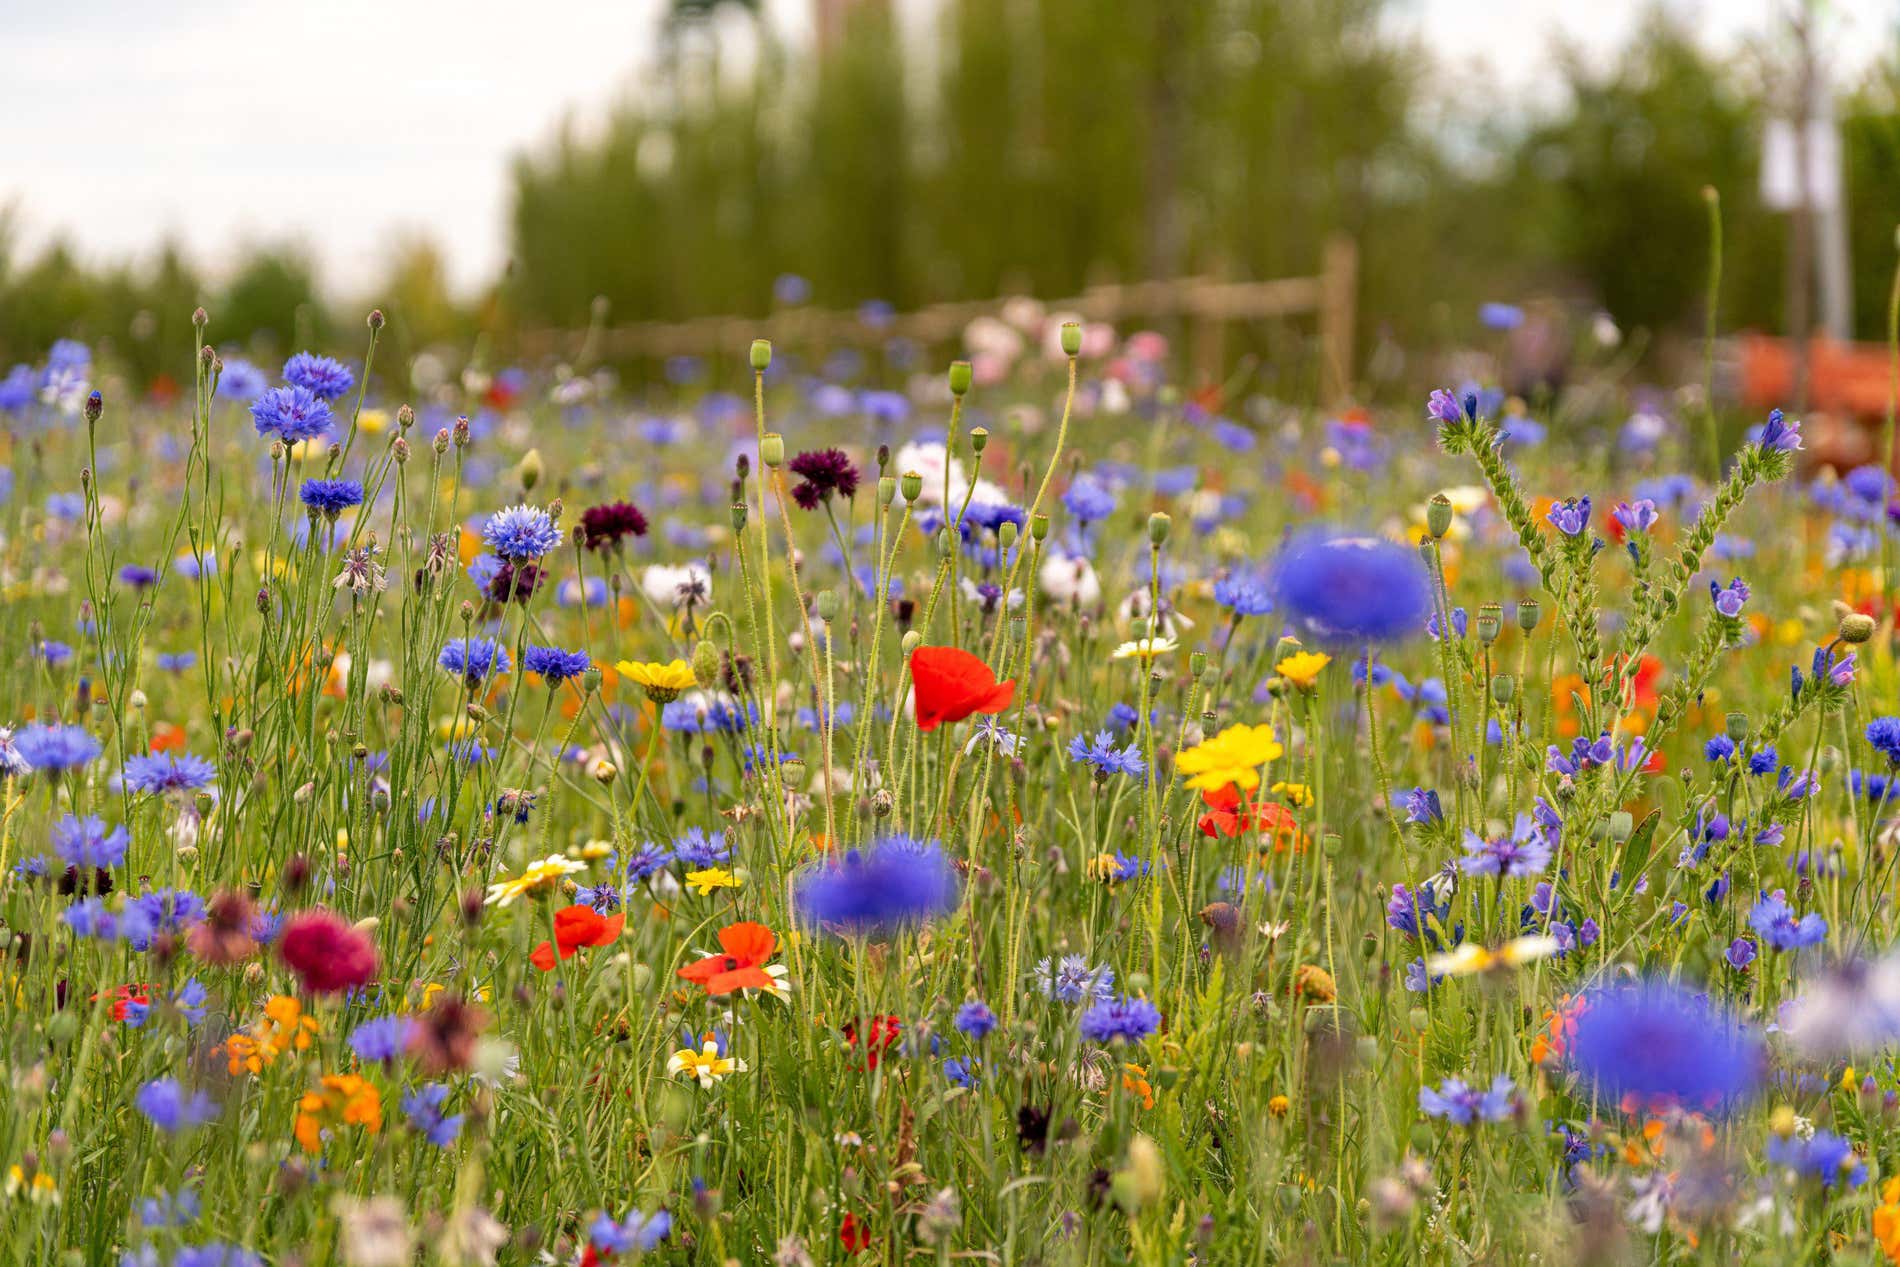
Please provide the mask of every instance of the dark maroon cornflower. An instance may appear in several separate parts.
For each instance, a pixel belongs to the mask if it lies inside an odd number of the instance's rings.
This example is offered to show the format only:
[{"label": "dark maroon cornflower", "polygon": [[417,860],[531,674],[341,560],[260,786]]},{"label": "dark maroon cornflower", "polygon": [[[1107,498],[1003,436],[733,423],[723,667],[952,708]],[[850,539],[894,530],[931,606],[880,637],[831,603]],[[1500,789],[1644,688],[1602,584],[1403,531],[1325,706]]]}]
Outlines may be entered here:
[{"label": "dark maroon cornflower", "polygon": [[372,938],[335,913],[321,908],[313,908],[292,916],[284,926],[278,948],[282,960],[299,978],[304,989],[311,994],[339,994],[372,983],[380,966]]},{"label": "dark maroon cornflower", "polygon": [[789,461],[789,469],[802,479],[792,490],[794,499],[801,508],[812,510],[835,493],[847,499],[854,495],[859,481],[859,473],[850,459],[842,450],[831,448],[798,453]]},{"label": "dark maroon cornflower", "polygon": [[628,502],[614,502],[588,508],[582,512],[580,523],[586,548],[599,551],[618,548],[627,536],[644,536],[648,530],[648,520],[638,508]]},{"label": "dark maroon cornflower", "polygon": [[504,561],[491,579],[486,591],[486,596],[491,602],[504,604],[510,601],[526,603],[533,595],[545,576],[544,570],[534,563],[524,563],[518,566]]},{"label": "dark maroon cornflower", "polygon": [[487,1028],[488,1018],[485,1011],[459,997],[445,994],[422,1014],[410,1031],[406,1049],[407,1054],[425,1075],[435,1076],[467,1069],[473,1061],[480,1035]]}]

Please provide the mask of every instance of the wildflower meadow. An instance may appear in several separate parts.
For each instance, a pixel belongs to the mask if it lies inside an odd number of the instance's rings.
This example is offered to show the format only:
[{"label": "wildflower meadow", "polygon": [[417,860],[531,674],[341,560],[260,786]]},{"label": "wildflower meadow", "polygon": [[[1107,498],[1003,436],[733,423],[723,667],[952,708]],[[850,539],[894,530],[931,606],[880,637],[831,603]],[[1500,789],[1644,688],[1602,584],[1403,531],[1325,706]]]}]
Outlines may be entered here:
[{"label": "wildflower meadow", "polygon": [[68,340],[0,379],[0,1044],[0,1263],[155,1267],[477,1264],[1900,1262],[1900,957],[1894,950],[1900,740],[1893,563],[1900,499],[1886,465],[1822,466],[1792,411],[1746,416],[1699,389],[1636,389],[1600,348],[1592,393],[1509,397],[1482,374],[1357,408],[1186,386],[1171,340],[1018,305],[971,325],[945,357],[752,343],[663,379],[615,373],[596,359],[484,364],[424,388],[378,344],[386,325],[264,365],[219,347],[217,313],[197,312],[167,395],[117,391],[110,353]]}]

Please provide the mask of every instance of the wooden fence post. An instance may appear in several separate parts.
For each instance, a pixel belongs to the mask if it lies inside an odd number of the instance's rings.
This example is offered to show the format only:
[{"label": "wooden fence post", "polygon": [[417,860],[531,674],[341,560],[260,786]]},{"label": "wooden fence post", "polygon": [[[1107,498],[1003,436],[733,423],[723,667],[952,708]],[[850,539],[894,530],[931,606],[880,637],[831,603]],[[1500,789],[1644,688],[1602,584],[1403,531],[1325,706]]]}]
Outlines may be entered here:
[{"label": "wooden fence post", "polygon": [[1353,395],[1354,373],[1353,347],[1358,260],[1355,241],[1347,235],[1337,234],[1328,237],[1324,248],[1320,303],[1321,379],[1323,395],[1329,404],[1336,406],[1348,403]]}]

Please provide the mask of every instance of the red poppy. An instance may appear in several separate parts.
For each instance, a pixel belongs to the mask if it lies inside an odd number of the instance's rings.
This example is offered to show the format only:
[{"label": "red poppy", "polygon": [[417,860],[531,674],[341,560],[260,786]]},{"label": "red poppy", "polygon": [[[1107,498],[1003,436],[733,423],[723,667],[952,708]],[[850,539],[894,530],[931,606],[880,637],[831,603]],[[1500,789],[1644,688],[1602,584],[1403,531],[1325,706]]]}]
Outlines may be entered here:
[{"label": "red poppy", "polygon": [[848,1253],[858,1253],[870,1247],[872,1238],[869,1226],[851,1213],[847,1213],[840,1224],[839,1237],[842,1246]]},{"label": "red poppy", "polygon": [[1296,816],[1284,806],[1272,801],[1254,801],[1242,795],[1233,784],[1220,789],[1202,792],[1202,799],[1210,810],[1198,819],[1198,829],[1204,836],[1233,838],[1251,830],[1273,836],[1277,852],[1291,842],[1297,849],[1299,842],[1299,828]]},{"label": "red poppy", "polygon": [[[150,994],[153,987],[143,983],[120,985],[105,995],[112,1001],[110,1016],[115,1021],[125,1021],[131,1015],[133,1006],[148,1007],[150,1003]],[[95,1002],[101,996],[93,994],[92,998]]]},{"label": "red poppy", "polygon": [[[558,943],[560,960],[572,958],[581,947],[608,945],[618,938],[624,926],[626,916],[624,912],[607,919],[587,905],[575,904],[556,912],[554,917],[555,939]],[[541,971],[551,971],[555,965],[555,952],[552,943],[544,941],[534,948],[529,959]]]},{"label": "red poppy", "polygon": [[943,723],[961,721],[974,714],[996,714],[1009,707],[1014,697],[1014,679],[999,684],[989,666],[977,656],[955,647],[921,646],[912,653],[910,665],[914,685],[914,712],[919,731],[930,732]]},{"label": "red poppy", "polygon": [[870,1018],[860,1041],[860,1027],[857,1021],[846,1022],[842,1029],[848,1045],[855,1049],[861,1046],[865,1053],[864,1069],[873,1071],[877,1068],[881,1053],[892,1049],[897,1043],[901,1027],[899,1018],[892,1015],[878,1015]]},{"label": "red poppy", "polygon": [[678,970],[677,976],[702,985],[710,996],[724,995],[744,988],[773,989],[778,983],[763,967],[776,951],[776,939],[771,930],[755,922],[746,921],[726,926],[717,934],[723,953],[711,955]]}]

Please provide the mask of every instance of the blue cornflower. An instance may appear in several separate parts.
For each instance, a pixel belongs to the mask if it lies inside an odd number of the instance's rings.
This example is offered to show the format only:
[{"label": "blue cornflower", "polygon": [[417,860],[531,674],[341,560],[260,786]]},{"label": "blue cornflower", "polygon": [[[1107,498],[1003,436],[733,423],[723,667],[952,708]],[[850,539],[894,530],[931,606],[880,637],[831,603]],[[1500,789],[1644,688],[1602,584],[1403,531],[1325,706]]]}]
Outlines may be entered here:
[{"label": "blue cornflower", "polygon": [[364,499],[364,489],[360,482],[347,479],[313,479],[303,481],[299,496],[303,505],[312,512],[334,519],[345,509],[361,505]]},{"label": "blue cornflower", "polygon": [[234,356],[224,359],[217,383],[216,395],[228,400],[252,400],[269,388],[268,376],[262,369],[244,358]]},{"label": "blue cornflower", "polygon": [[304,388],[325,401],[333,401],[343,396],[354,384],[354,377],[350,370],[334,359],[305,351],[292,355],[283,367],[282,377],[293,386]]},{"label": "blue cornflower", "polygon": [[161,1190],[153,1196],[142,1198],[137,1204],[139,1223],[146,1228],[181,1227],[193,1222],[201,1215],[202,1205],[198,1190],[187,1186],[174,1194]]},{"label": "blue cornflower", "polygon": [[1525,318],[1524,309],[1515,305],[1494,301],[1481,304],[1478,313],[1480,323],[1488,329],[1503,331],[1514,329],[1522,324]]},{"label": "blue cornflower", "polygon": [[684,867],[699,869],[720,865],[730,860],[731,850],[722,831],[709,833],[695,826],[673,841],[671,852],[674,860]]},{"label": "blue cornflower", "polygon": [[1468,829],[1464,832],[1463,845],[1467,855],[1457,863],[1467,874],[1488,874],[1502,878],[1527,876],[1543,872],[1551,860],[1552,846],[1546,832],[1527,815],[1519,814],[1511,835],[1487,839]]},{"label": "blue cornflower", "polygon": [[1448,1078],[1437,1088],[1421,1087],[1418,1096],[1420,1110],[1429,1117],[1440,1117],[1458,1125],[1473,1125],[1480,1121],[1501,1121],[1513,1112],[1515,1085],[1510,1076],[1499,1074],[1487,1091],[1478,1091],[1459,1078]]},{"label": "blue cornflower", "polygon": [[1777,452],[1793,452],[1802,449],[1799,420],[1787,420],[1781,409],[1773,409],[1763,427],[1749,436],[1765,450]]},{"label": "blue cornflower", "polygon": [[115,940],[118,935],[118,919],[101,898],[92,897],[71,905],[61,912],[61,920],[78,937],[108,941]]},{"label": "blue cornflower", "polygon": [[1738,576],[1727,587],[1719,586],[1713,579],[1708,583],[1715,608],[1722,616],[1732,619],[1739,617],[1747,600],[1750,596],[1750,587]]},{"label": "blue cornflower", "polygon": [[1900,767],[1900,717],[1887,716],[1876,718],[1866,726],[1865,736],[1869,744],[1888,759],[1891,766]]},{"label": "blue cornflower", "polygon": [[820,862],[804,870],[795,882],[794,901],[801,915],[810,922],[855,933],[880,935],[945,914],[958,904],[958,888],[955,873],[937,842],[891,837],[877,841],[863,851],[851,850],[838,862]]},{"label": "blue cornflower", "polygon": [[101,819],[95,816],[77,817],[67,815],[54,825],[50,834],[56,855],[69,866],[87,869],[108,869],[123,863],[129,841],[125,827],[115,826],[109,832]]},{"label": "blue cornflower", "polygon": [[1749,924],[1770,948],[1779,951],[1786,951],[1818,944],[1826,937],[1828,925],[1822,916],[1813,912],[1797,918],[1786,899],[1785,890],[1777,889],[1771,894],[1764,894],[1748,914]]},{"label": "blue cornflower", "polygon": [[1117,500],[1112,491],[1093,475],[1083,474],[1075,479],[1064,493],[1061,500],[1074,519],[1081,524],[1106,520],[1116,510]]},{"label": "blue cornflower", "polygon": [[134,1105],[138,1111],[161,1130],[170,1134],[189,1129],[216,1117],[216,1106],[203,1091],[189,1092],[175,1079],[161,1078],[144,1084],[134,1096]]},{"label": "blue cornflower", "polygon": [[1217,604],[1233,612],[1236,617],[1249,617],[1269,614],[1273,609],[1272,597],[1266,581],[1257,574],[1238,572],[1216,581],[1213,586],[1213,598]]},{"label": "blue cornflower", "polygon": [[404,1052],[412,1035],[414,1023],[410,1018],[398,1015],[390,1015],[370,1019],[357,1026],[348,1037],[350,1047],[360,1059],[371,1062],[392,1063]]},{"label": "blue cornflower", "polygon": [[122,936],[132,948],[141,952],[147,950],[155,937],[162,933],[175,933],[205,918],[206,910],[202,899],[190,890],[163,888],[143,894],[128,901],[120,913],[119,920]]},{"label": "blue cornflower", "polygon": [[636,882],[643,881],[667,869],[673,860],[672,850],[648,842],[628,855],[624,864],[625,873],[630,881]]},{"label": "blue cornflower", "polygon": [[622,905],[621,891],[609,882],[596,885],[579,887],[574,894],[576,904],[585,905],[603,915],[610,914]]},{"label": "blue cornflower", "polygon": [[1611,514],[1627,533],[1645,533],[1658,521],[1659,515],[1655,502],[1645,497],[1632,502],[1618,503]]},{"label": "blue cornflower", "polygon": [[1667,980],[1658,979],[1632,985],[1606,987],[1591,993],[1576,1020],[1567,1055],[1573,1069],[1609,1101],[1635,1096],[1645,1108],[1678,1107],[1707,1112],[1734,1105],[1752,1092],[1760,1073],[1764,1054],[1759,1037],[1740,1021],[1716,1008],[1705,998]]},{"label": "blue cornflower", "polygon": [[1591,512],[1591,499],[1587,495],[1581,498],[1566,499],[1553,505],[1547,515],[1548,521],[1566,536],[1575,538],[1587,529]]},{"label": "blue cornflower", "polygon": [[1039,961],[1034,970],[1036,985],[1044,996],[1060,1002],[1073,1004],[1084,1000],[1101,1001],[1112,997],[1115,974],[1111,966],[1092,967],[1081,954],[1067,954],[1058,963],[1046,957]]},{"label": "blue cornflower", "polygon": [[82,727],[59,724],[35,724],[23,728],[12,736],[12,747],[32,770],[58,772],[73,770],[89,763],[100,755],[102,748],[100,741]]},{"label": "blue cornflower", "polygon": [[172,1259],[169,1267],[265,1267],[264,1258],[246,1248],[219,1242],[211,1242],[194,1246],[179,1246]]},{"label": "blue cornflower", "polygon": [[1114,743],[1115,735],[1110,730],[1098,731],[1093,741],[1086,741],[1079,735],[1073,738],[1068,750],[1072,762],[1090,765],[1096,770],[1098,777],[1103,779],[1118,773],[1137,777],[1145,773],[1146,766],[1137,744],[1133,742],[1118,750]]},{"label": "blue cornflower", "polygon": [[976,1065],[975,1061],[962,1058],[948,1058],[943,1063],[942,1068],[947,1080],[957,1087],[970,1088],[976,1085],[975,1069]]},{"label": "blue cornflower", "polygon": [[722,696],[700,693],[675,700],[661,707],[661,723],[663,728],[680,733],[697,734],[739,733],[745,729],[749,720],[757,721],[757,706],[750,703],[745,704],[743,713],[737,703]]},{"label": "blue cornflower", "polygon": [[1736,744],[1725,735],[1716,735],[1706,742],[1704,750],[1705,759],[1711,762],[1725,762],[1732,759],[1736,751]]},{"label": "blue cornflower", "polygon": [[1093,1004],[1081,1014],[1078,1024],[1080,1034],[1086,1040],[1106,1044],[1118,1042],[1129,1044],[1138,1043],[1158,1030],[1162,1020],[1161,1012],[1149,1001],[1138,996],[1122,995]]},{"label": "blue cornflower", "polygon": [[274,435],[288,445],[329,436],[333,428],[333,416],[327,403],[305,387],[289,386],[269,389],[256,399],[250,410],[255,431],[260,436]]},{"label": "blue cornflower", "polygon": [[465,1119],[464,1115],[443,1115],[442,1107],[450,1092],[449,1085],[431,1082],[403,1095],[401,1104],[410,1126],[439,1148],[446,1148],[457,1139]]},{"label": "blue cornflower", "polygon": [[209,760],[189,753],[140,754],[127,759],[122,775],[124,786],[134,792],[153,794],[192,792],[208,786],[216,779],[216,765]]},{"label": "blue cornflower", "polygon": [[584,673],[591,665],[591,660],[585,652],[571,652],[552,647],[528,647],[523,654],[523,666],[528,671],[539,675],[552,688]]},{"label": "blue cornflower", "polygon": [[955,1014],[953,1025],[958,1031],[975,1040],[981,1041],[998,1026],[998,1019],[990,1008],[980,1000],[972,1000],[961,1005]]},{"label": "blue cornflower", "polygon": [[505,647],[491,639],[470,636],[451,640],[445,644],[438,658],[438,665],[444,670],[462,677],[472,688],[490,677],[508,673],[512,666],[510,657]]},{"label": "blue cornflower", "polygon": [[1841,1183],[1848,1187],[1858,1187],[1866,1181],[1868,1173],[1864,1162],[1845,1139],[1833,1132],[1821,1129],[1808,1136],[1771,1134],[1763,1151],[1767,1161],[1792,1170],[1798,1178],[1815,1180],[1825,1189]]},{"label": "blue cornflower", "polygon": [[538,559],[553,551],[561,544],[562,536],[560,530],[546,510],[523,503],[493,513],[482,528],[482,539],[499,557],[510,562]]},{"label": "blue cornflower", "polygon": [[1431,605],[1426,569],[1416,552],[1391,541],[1370,537],[1307,535],[1292,542],[1274,562],[1269,588],[1278,609],[1324,644],[1360,646],[1399,638],[1420,631]]},{"label": "blue cornflower", "polygon": [[656,1247],[670,1235],[672,1220],[670,1213],[662,1208],[650,1214],[643,1214],[637,1210],[630,1211],[622,1220],[616,1220],[604,1213],[594,1218],[588,1229],[589,1241],[597,1254],[643,1253]]}]

